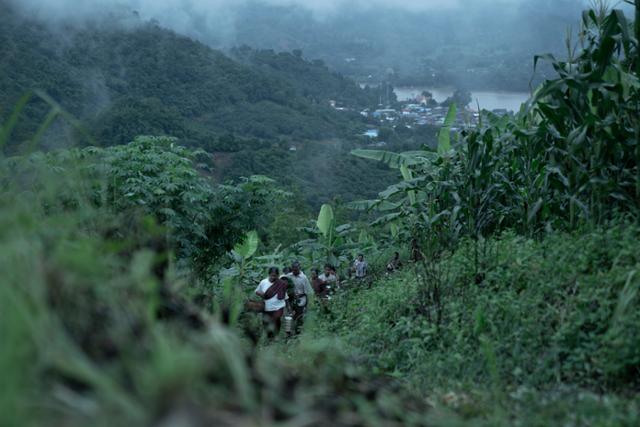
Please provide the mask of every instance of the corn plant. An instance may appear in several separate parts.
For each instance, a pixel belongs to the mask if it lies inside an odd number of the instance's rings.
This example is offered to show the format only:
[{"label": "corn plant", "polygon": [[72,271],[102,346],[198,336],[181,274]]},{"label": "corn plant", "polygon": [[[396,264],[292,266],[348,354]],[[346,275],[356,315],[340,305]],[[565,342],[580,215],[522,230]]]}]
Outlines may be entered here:
[{"label": "corn plant", "polygon": [[638,40],[622,12],[614,10],[603,15],[592,10],[584,12],[580,53],[563,62],[550,55],[535,56],[536,67],[540,60],[550,60],[558,76],[554,79],[544,82],[515,117],[498,117],[484,111],[480,124],[474,129],[463,131],[459,136],[460,142],[452,147],[447,126],[440,133],[438,152],[395,153],[355,151],[353,155],[381,161],[400,169],[404,181],[380,193],[380,199],[355,203],[352,207],[363,210],[379,210],[382,214],[377,223],[399,222],[416,234],[434,233],[434,226],[447,226],[450,234],[445,246],[461,235],[480,239],[501,229],[514,228],[523,233],[533,235],[551,227],[569,229],[585,224],[598,224],[621,211],[637,216],[640,211],[640,143],[639,139],[640,83],[638,76]]}]

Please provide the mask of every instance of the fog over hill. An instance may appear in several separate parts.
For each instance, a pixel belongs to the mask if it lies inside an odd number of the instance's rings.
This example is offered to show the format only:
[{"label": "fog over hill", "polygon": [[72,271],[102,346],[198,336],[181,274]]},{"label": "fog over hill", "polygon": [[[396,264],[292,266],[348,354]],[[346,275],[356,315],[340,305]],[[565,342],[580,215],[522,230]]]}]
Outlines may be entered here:
[{"label": "fog over hill", "polygon": [[569,27],[578,28],[579,12],[589,3],[585,0],[406,0],[402,1],[364,0],[132,0],[96,0],[80,3],[70,0],[11,0],[25,14],[56,25],[92,26],[106,22],[128,25],[155,20],[161,25],[204,42],[217,48],[229,48],[240,45],[284,51],[302,50],[306,58],[323,60],[333,68],[360,81],[372,83],[389,79],[397,84],[455,85],[475,88],[526,89],[532,74],[532,55],[543,52],[563,53],[563,36]]}]

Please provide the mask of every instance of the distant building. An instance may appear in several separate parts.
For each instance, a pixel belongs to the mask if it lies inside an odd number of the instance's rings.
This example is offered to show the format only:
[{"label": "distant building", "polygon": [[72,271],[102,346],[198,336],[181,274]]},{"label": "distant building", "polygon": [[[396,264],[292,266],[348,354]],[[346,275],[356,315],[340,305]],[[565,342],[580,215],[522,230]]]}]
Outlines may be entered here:
[{"label": "distant building", "polygon": [[389,120],[393,120],[398,114],[398,112],[394,109],[379,109],[373,112],[373,117],[378,118],[383,118]]}]

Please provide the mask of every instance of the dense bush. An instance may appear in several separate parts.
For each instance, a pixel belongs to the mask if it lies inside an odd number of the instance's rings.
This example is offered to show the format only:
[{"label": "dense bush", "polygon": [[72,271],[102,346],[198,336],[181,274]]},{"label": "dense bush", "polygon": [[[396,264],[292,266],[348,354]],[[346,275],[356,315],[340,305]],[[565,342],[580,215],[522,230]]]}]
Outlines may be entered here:
[{"label": "dense bush", "polygon": [[[198,160],[209,161],[207,153],[191,151],[179,145],[172,138],[154,137],[140,137],[129,144],[102,149],[92,147],[79,150],[65,150],[11,159],[5,180],[8,189],[17,190],[27,185],[35,191],[46,190],[46,181],[76,179],[81,183],[66,187],[62,186],[54,192],[47,192],[47,198],[42,203],[47,212],[81,208],[89,201],[97,207],[103,207],[124,219],[121,225],[113,224],[110,234],[125,239],[132,233],[127,217],[147,216],[163,230],[158,244],[173,251],[180,262],[202,274],[211,270],[219,259],[244,237],[246,231],[269,224],[274,213],[263,212],[266,203],[274,201],[285,194],[275,188],[273,181],[263,177],[244,178],[236,185],[216,185],[195,167]],[[79,184],[84,192],[76,194]],[[10,179],[17,179],[19,187],[15,188],[16,183]]]}]

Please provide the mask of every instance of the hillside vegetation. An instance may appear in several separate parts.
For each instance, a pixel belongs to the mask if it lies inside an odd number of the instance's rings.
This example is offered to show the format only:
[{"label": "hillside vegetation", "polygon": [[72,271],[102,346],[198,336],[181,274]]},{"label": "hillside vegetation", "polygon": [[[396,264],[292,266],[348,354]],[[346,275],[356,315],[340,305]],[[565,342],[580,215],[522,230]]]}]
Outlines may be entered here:
[{"label": "hillside vegetation", "polygon": [[[335,198],[351,201],[363,196],[373,197],[380,187],[392,183],[397,175],[386,168],[373,167],[348,156],[348,151],[362,145],[358,137],[366,127],[358,110],[378,105],[378,89],[362,89],[354,82],[330,70],[320,61],[307,61],[298,53],[279,53],[241,48],[234,50],[231,57],[152,23],[104,23],[91,28],[63,28],[46,25],[15,14],[6,2],[0,2],[3,19],[0,32],[0,117],[8,118],[17,104],[26,103],[4,147],[5,153],[14,154],[36,135],[45,148],[66,148],[77,144],[107,146],[125,144],[140,135],[159,135],[177,138],[184,147],[203,149],[216,155],[214,175],[219,182],[253,174],[263,174],[279,180],[281,184],[302,193],[306,205],[315,208]],[[329,105],[331,100],[354,111],[337,111]],[[296,164],[292,173],[278,168],[283,162]],[[41,95],[58,104],[54,112]],[[328,156],[339,159],[329,162],[322,160]],[[328,163],[335,174],[325,170]]]},{"label": "hillside vegetation", "polygon": [[[457,106],[451,105],[434,147],[402,152],[354,149],[350,160],[392,169],[400,180],[373,198],[344,204],[323,204],[317,216],[306,215],[302,194],[283,190],[275,179],[255,174],[219,185],[210,176],[216,160],[206,151],[186,148],[170,137],[134,137],[128,144],[39,151],[54,122],[45,120],[12,157],[3,153],[23,114],[30,114],[22,101],[0,126],[0,267],[4,273],[0,291],[0,372],[0,426],[205,426],[209,425],[356,426],[636,426],[640,421],[640,131],[640,3],[636,2],[636,22],[629,22],[619,10],[588,10],[582,15],[581,46],[570,58],[535,57],[555,70],[517,115],[500,117],[484,111],[477,127],[453,133]],[[343,279],[329,299],[313,299],[300,334],[267,336],[259,316],[247,309],[268,267],[289,265],[300,260],[305,270],[331,263]],[[48,96],[40,96],[41,106],[79,133],[83,127]],[[369,261],[368,276],[351,280],[351,264],[358,253]],[[284,74],[268,59],[256,59],[245,49],[248,62],[264,61],[270,75]],[[388,262],[396,251],[405,265],[388,272]],[[285,177],[295,167],[273,158]]]},{"label": "hillside vegetation", "polygon": [[[320,62],[309,62],[298,56],[286,53],[254,52],[255,60],[235,61],[220,52],[151,23],[138,23],[128,29],[113,23],[90,29],[50,27],[16,14],[3,1],[0,5],[3,20],[0,30],[0,50],[3,60],[0,66],[0,95],[3,110],[6,115],[25,93],[34,89],[40,89],[59,102],[61,106],[81,120],[93,142],[103,145],[124,144],[140,134],[159,134],[180,138],[185,145],[214,148],[219,137],[230,134],[240,138],[314,140],[355,134],[361,128],[358,117],[336,112],[329,105],[329,100],[349,99],[352,106],[365,107],[377,104],[378,94],[362,90],[354,83],[330,71]],[[13,134],[10,147],[32,136],[46,116],[47,106],[36,102],[26,110]],[[60,130],[57,135],[58,145],[68,143],[68,134]]]}]

